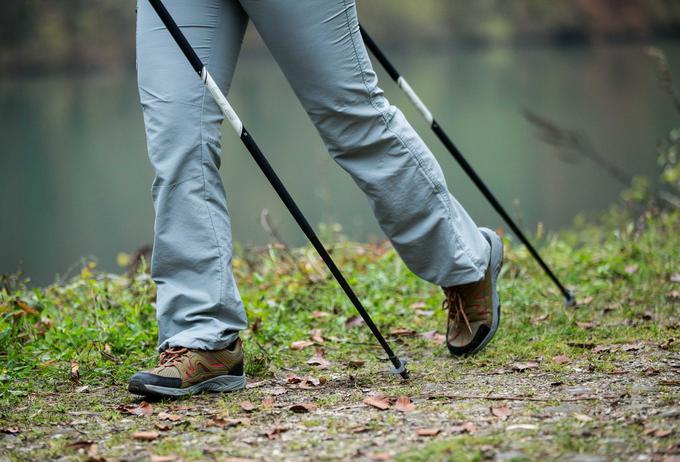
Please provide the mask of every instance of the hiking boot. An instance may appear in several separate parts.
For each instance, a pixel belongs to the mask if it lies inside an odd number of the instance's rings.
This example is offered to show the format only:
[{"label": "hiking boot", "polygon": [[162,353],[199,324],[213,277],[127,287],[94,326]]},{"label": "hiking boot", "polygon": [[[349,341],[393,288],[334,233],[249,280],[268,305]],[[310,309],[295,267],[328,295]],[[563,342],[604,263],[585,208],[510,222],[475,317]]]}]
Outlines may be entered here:
[{"label": "hiking boot", "polygon": [[500,237],[492,230],[485,228],[479,228],[482,233],[491,246],[490,261],[483,279],[473,283],[443,288],[445,295],[443,306],[448,312],[447,333],[446,337],[448,349],[453,356],[460,356],[477,353],[494,337],[500,320],[500,302],[497,290],[496,284],[503,260],[503,246]]},{"label": "hiking boot", "polygon": [[225,349],[213,351],[190,349],[178,347],[169,348],[160,353],[159,365],[150,371],[144,371],[134,374],[130,380],[128,389],[132,393],[141,395],[172,396],[179,396],[199,393],[204,391],[227,392],[245,388],[245,377],[243,367],[243,351],[241,339],[236,339],[230,346]]}]

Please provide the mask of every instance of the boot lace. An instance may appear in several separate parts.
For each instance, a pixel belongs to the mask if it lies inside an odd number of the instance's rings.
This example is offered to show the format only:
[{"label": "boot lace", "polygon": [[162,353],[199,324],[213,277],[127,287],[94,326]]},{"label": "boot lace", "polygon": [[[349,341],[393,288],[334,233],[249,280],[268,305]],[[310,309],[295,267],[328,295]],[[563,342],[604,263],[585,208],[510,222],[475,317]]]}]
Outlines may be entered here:
[{"label": "boot lace", "polygon": [[186,353],[189,351],[187,348],[179,347],[173,347],[167,349],[160,353],[159,362],[161,366],[166,367],[170,367],[177,363],[181,362]]},{"label": "boot lace", "polygon": [[441,306],[448,311],[448,319],[454,322],[459,329],[461,325],[461,321],[463,320],[471,335],[473,333],[469,321],[468,317],[465,311],[465,304],[461,293],[453,288],[448,288],[444,290],[445,294],[445,298]]}]

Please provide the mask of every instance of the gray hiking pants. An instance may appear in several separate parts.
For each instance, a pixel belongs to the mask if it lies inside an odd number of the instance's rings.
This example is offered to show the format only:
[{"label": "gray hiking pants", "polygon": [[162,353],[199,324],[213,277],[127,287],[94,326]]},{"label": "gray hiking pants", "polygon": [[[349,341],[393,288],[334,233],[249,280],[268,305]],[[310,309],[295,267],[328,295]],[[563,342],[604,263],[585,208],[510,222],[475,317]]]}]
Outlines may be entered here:
[{"label": "gray hiking pants", "polygon": [[[167,7],[222,90],[228,92],[248,19],[254,24],[320,134],[331,156],[355,181],[365,193],[381,227],[407,266],[421,278],[443,287],[477,281],[483,277],[489,258],[489,245],[464,209],[450,194],[438,162],[396,107],[390,105],[380,88],[359,32],[354,0],[164,0]],[[146,0],[138,0],[137,49],[138,82],[146,129],[149,155],[156,176],[152,188],[155,213],[155,233],[151,271],[157,286],[157,310],[160,350],[173,346],[204,349],[224,349],[247,324],[246,315],[231,269],[232,240],[224,188],[218,171],[220,164],[220,127],[223,115]]]}]

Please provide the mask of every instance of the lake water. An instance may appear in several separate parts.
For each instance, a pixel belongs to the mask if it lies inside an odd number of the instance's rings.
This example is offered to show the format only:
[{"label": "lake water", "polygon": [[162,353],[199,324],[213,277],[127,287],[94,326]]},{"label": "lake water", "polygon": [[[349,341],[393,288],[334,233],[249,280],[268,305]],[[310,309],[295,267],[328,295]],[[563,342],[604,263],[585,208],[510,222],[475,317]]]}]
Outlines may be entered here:
[{"label": "lake water", "polygon": [[[550,231],[569,224],[577,213],[601,211],[616,199],[623,186],[588,160],[566,164],[552,148],[537,138],[535,129],[523,118],[522,109],[526,108],[584,134],[598,153],[631,174],[656,175],[655,141],[678,123],[678,117],[658,82],[655,66],[641,45],[616,47],[508,49],[464,51],[413,50],[407,53],[387,49],[388,54],[430,107],[438,120],[509,211],[530,231],[541,221]],[[37,284],[49,283],[83,257],[95,256],[103,269],[116,270],[116,253],[133,250],[152,240],[151,169],[147,160],[142,118],[133,71],[117,75],[59,76],[23,79],[0,78],[0,273],[22,269]],[[229,99],[312,224],[339,223],[350,238],[363,241],[383,238],[363,195],[345,173],[330,160],[318,136],[271,57],[264,54],[243,55]],[[258,223],[261,209],[268,208],[281,235],[291,244],[302,244],[305,239],[230,128],[224,126],[222,169],[236,241],[243,245],[263,244],[270,238]],[[495,227],[504,225],[384,72],[379,72],[388,97],[403,110],[443,165],[451,191],[480,224]],[[679,77],[680,43],[663,45]]]}]

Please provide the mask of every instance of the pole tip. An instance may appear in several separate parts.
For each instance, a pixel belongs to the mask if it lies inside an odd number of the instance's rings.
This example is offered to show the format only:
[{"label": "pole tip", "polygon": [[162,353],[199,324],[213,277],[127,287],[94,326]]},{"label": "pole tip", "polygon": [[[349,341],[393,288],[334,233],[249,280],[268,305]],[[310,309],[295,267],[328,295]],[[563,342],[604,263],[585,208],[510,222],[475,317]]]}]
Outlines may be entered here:
[{"label": "pole tip", "polygon": [[409,374],[407,370],[406,369],[406,363],[407,363],[406,359],[402,359],[396,358],[399,363],[399,367],[393,366],[390,370],[390,372],[396,375],[400,375],[405,381],[409,378]]},{"label": "pole tip", "polygon": [[564,302],[564,306],[567,307],[572,307],[576,305],[576,298],[574,292],[570,290],[568,290],[566,294],[565,293],[563,298]]}]

